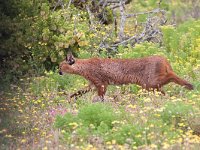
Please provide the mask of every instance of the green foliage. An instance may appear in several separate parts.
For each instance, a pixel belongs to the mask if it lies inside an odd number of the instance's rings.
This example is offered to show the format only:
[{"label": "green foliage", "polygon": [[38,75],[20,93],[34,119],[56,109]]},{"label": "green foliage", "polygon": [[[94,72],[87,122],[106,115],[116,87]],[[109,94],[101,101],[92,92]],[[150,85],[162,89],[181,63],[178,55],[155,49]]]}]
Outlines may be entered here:
[{"label": "green foliage", "polygon": [[90,104],[86,106],[81,108],[79,111],[78,118],[81,118],[79,119],[83,120],[84,124],[87,125],[93,124],[94,126],[98,128],[98,127],[102,128],[105,124],[108,128],[112,128],[112,123],[116,118],[117,120],[117,116],[114,112],[113,108],[104,104],[100,103],[95,103],[97,104]]},{"label": "green foliage", "polygon": [[[2,74],[12,74],[7,80],[16,77],[21,76],[28,73],[29,75],[38,74],[42,74],[45,70],[53,70],[57,67],[59,62],[65,58],[67,51],[71,50],[76,54],[81,51],[85,51],[89,50],[91,54],[96,52],[90,47],[97,47],[102,38],[105,32],[100,30],[105,26],[99,26],[97,30],[90,30],[88,15],[86,11],[80,10],[72,5],[67,9],[61,9],[59,8],[53,11],[56,1],[42,1],[37,0],[31,1],[22,0],[19,2],[11,2],[13,1],[4,2],[2,5],[9,8],[10,12],[3,8],[0,8],[1,13],[0,28],[1,33],[0,40],[1,38],[0,47],[0,61],[1,68],[3,68],[5,72]],[[96,33],[99,36],[95,36]],[[43,68],[45,69],[38,69]]]},{"label": "green foliage", "polygon": [[166,48],[168,57],[171,61],[172,62],[179,62],[174,64],[175,71],[177,68],[181,68],[181,66],[185,66],[182,71],[183,74],[190,74],[194,79],[195,77],[194,68],[190,67],[192,66],[190,65],[197,66],[200,64],[199,57],[200,59],[199,46],[200,45],[199,40],[200,34],[199,21],[188,21],[175,28],[172,26],[165,26],[161,28],[163,33],[163,37],[164,45]]},{"label": "green foliage", "polygon": [[55,126],[59,128],[65,129],[66,131],[71,132],[73,128],[72,124],[71,123],[77,124],[75,123],[78,121],[76,116],[74,116],[70,113],[67,113],[63,116],[58,115],[56,119]]},{"label": "green foliage", "polygon": [[147,56],[156,55],[164,55],[164,54],[163,50],[159,48],[159,45],[151,43],[146,42],[141,44],[136,44],[134,48],[130,47],[124,49],[123,47],[122,50],[119,50],[119,53],[121,53],[123,58],[139,58]]},{"label": "green foliage", "polygon": [[199,58],[200,56],[200,55],[198,52],[198,47],[199,43],[198,39],[200,36],[200,26],[199,28],[200,21],[190,21],[178,26],[178,28],[177,29],[172,26],[166,26],[162,27],[163,36],[164,44],[168,52],[171,52],[175,54],[180,56],[181,58],[187,60],[185,61],[190,61],[190,63],[196,63],[196,60],[192,59],[191,61],[191,57],[195,58]]},{"label": "green foliage", "polygon": [[[87,51],[91,52],[91,54],[96,52],[96,50],[92,49],[98,45],[105,34],[107,29],[103,27],[105,25],[96,24],[96,27],[90,27],[88,17],[88,13],[85,11],[77,8],[72,5],[67,9],[57,9],[56,11],[52,11],[51,8],[52,3],[48,2],[39,5],[40,9],[37,15],[30,17],[28,16],[22,19],[32,22],[30,27],[26,28],[25,36],[26,38],[24,45],[30,52],[34,62],[37,67],[44,65],[46,69],[50,70],[55,68],[61,60],[65,58],[67,51],[73,51],[76,55],[82,51]],[[91,28],[95,28],[92,31]]]},{"label": "green foliage", "polygon": [[113,131],[113,133],[108,135],[107,139],[108,141],[117,140],[115,141],[119,144],[123,144],[128,143],[132,145],[130,146],[137,146],[141,145],[145,143],[145,140],[142,138],[143,134],[144,128],[141,127],[141,126],[130,124],[126,124],[124,125],[123,125],[116,130]]},{"label": "green foliage", "polygon": [[76,91],[77,84],[78,85],[83,86],[84,88],[84,84],[88,82],[87,81],[81,77],[79,76],[64,75],[62,76],[58,74],[58,72],[55,73],[51,71],[49,72],[45,72],[45,76],[38,77],[34,79],[33,80],[30,84],[30,88],[31,92],[32,92],[37,95],[41,95],[47,91],[54,93],[57,92],[68,91]]},{"label": "green foliage", "polygon": [[[133,6],[137,11],[141,11],[150,10],[158,7],[158,3],[160,3],[156,0],[142,1],[139,0],[133,4],[135,6]],[[171,5],[169,0],[164,0],[166,1],[162,1],[160,4],[160,8],[167,10],[168,10]]]},{"label": "green foliage", "polygon": [[85,106],[84,106],[80,109],[78,114],[77,116],[73,116],[73,115],[68,113],[62,117],[60,116],[57,117],[56,121],[55,126],[61,128],[65,128],[70,123],[76,122],[78,120],[80,124],[84,125],[82,126],[90,127],[97,130],[102,131],[107,128],[110,129],[113,127],[112,122],[119,117],[118,116],[116,113],[115,114],[113,108],[108,105],[105,105],[101,103],[96,103],[94,104],[89,104]]},{"label": "green foliage", "polygon": [[[86,19],[85,20],[86,15],[84,12],[80,12],[74,8],[66,10],[50,11],[49,12],[50,9],[48,5],[42,5],[41,10],[41,14],[34,18],[35,21],[27,31],[26,36],[32,38],[28,38],[27,44],[26,46],[32,53],[32,54],[34,61],[39,63],[44,64],[45,61],[49,61],[57,64],[65,57],[66,53],[66,49],[71,49],[71,50],[76,52],[76,54],[79,50],[79,47],[84,48],[84,46],[86,46],[88,42],[86,38],[87,30],[88,32],[88,27]],[[81,14],[77,16],[77,13]],[[51,66],[46,66],[49,67]]]},{"label": "green foliage", "polygon": [[[128,139],[132,139],[131,140],[136,146],[140,145],[144,143],[144,141],[140,139],[141,133],[142,135],[143,128],[139,126],[130,124],[123,124],[123,118],[118,116],[122,113],[120,112],[116,113],[112,107],[108,105],[106,105],[102,103],[94,103],[96,104],[91,104],[84,106],[79,110],[78,115],[73,116],[73,115],[68,113],[62,117],[63,116],[57,116],[55,124],[56,127],[61,129],[68,133],[66,137],[68,139],[74,137],[69,137],[69,133],[73,131],[77,131],[77,135],[80,139],[83,138],[91,136],[96,135],[102,136],[105,141],[110,141],[115,140],[118,144],[122,144],[126,143]],[[80,131],[88,131],[82,135],[78,133],[83,133]]]},{"label": "green foliage", "polygon": [[65,130],[63,131],[67,133],[65,139],[71,138],[73,138],[69,136],[70,133],[75,130],[77,134],[77,135],[80,139],[88,137],[89,135],[93,135],[97,134],[98,135],[102,135],[102,136],[106,133],[107,133],[111,130],[113,126],[112,122],[116,120],[114,119],[118,119],[118,114],[116,114],[111,106],[105,105],[101,103],[97,103],[95,104],[90,104],[82,107],[79,111],[78,115],[77,116],[71,115],[73,114],[68,113],[63,116],[57,116],[55,124],[56,127]]},{"label": "green foliage", "polygon": [[[177,23],[181,23],[188,20],[193,19],[198,19],[199,17],[198,11],[197,11],[200,6],[200,4],[198,0],[190,0],[186,1],[180,0],[172,1],[168,0],[162,1],[155,0],[141,1],[139,0],[134,2],[132,7],[138,12],[139,11],[146,11],[154,9],[160,6],[161,9],[163,9],[167,10],[167,15],[169,19],[170,17],[170,21]],[[160,2],[162,3],[159,3]]]},{"label": "green foliage", "polygon": [[164,122],[168,124],[172,124],[176,126],[179,123],[183,121],[187,120],[187,119],[194,111],[192,105],[183,103],[184,102],[178,101],[177,102],[173,103],[175,102],[168,102],[165,106],[163,112],[161,113],[161,117]]},{"label": "green foliage", "polygon": [[[84,144],[78,139],[83,139],[86,141],[92,137],[97,136],[101,137],[105,142],[115,141],[116,143],[121,145],[128,144],[132,147],[137,147],[141,145],[154,143],[158,139],[162,140],[161,141],[160,146],[164,146],[161,143],[166,142],[170,143],[174,141],[179,138],[182,133],[182,127],[189,127],[186,121],[190,115],[187,115],[193,110],[192,106],[191,106],[181,102],[171,103],[166,104],[159,118],[153,118],[154,113],[150,112],[148,121],[142,124],[138,124],[138,121],[133,123],[130,114],[123,110],[115,112],[113,108],[107,104],[98,103],[86,105],[80,108],[77,115],[73,115],[68,113],[63,116],[57,116],[55,123],[55,127],[60,128],[65,136],[65,140],[69,145],[72,141]],[[74,135],[70,133],[76,133],[76,141],[74,141]],[[176,131],[174,127],[178,128]],[[128,115],[130,117],[124,117]],[[174,119],[176,119],[174,125]]]}]

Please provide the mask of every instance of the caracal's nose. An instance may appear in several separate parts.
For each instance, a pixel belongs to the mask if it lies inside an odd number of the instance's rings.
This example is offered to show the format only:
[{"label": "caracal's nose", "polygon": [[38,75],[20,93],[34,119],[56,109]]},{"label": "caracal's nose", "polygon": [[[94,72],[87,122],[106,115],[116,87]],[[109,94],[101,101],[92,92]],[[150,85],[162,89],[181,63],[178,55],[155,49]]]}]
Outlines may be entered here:
[{"label": "caracal's nose", "polygon": [[60,70],[59,73],[60,75],[64,75],[63,74]]}]

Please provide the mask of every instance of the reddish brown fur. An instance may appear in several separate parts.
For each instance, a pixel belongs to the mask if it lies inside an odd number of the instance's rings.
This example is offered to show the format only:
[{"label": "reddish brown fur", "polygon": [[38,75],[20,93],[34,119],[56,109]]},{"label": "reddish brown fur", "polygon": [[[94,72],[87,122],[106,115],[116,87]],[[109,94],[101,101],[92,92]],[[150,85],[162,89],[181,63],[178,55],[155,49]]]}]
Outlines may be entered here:
[{"label": "reddish brown fur", "polygon": [[[163,85],[170,83],[168,82],[173,82],[182,86],[190,90],[193,90],[193,85],[184,80],[180,78],[173,72],[172,68],[166,58],[159,56],[153,56],[141,58],[133,59],[105,59],[101,58],[81,59],[74,59],[70,54],[60,65],[60,72],[65,73],[76,74],[82,76],[88,80],[89,80],[91,84],[95,86],[98,92],[98,95],[103,98],[105,94],[107,86],[112,84],[116,85],[127,84],[131,83],[139,85],[143,88],[149,91],[151,89],[156,89],[164,94],[164,93],[161,89]],[[71,64],[67,63],[69,62],[74,62]],[[68,60],[72,58],[74,60]]]}]

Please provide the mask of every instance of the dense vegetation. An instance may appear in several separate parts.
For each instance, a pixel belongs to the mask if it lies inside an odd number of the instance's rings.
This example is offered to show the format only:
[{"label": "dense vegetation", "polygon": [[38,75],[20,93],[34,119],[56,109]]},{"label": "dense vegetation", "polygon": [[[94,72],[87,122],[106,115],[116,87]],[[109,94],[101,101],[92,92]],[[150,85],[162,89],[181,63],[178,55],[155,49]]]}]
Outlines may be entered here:
[{"label": "dense vegetation", "polygon": [[[191,1],[177,0],[177,2],[152,0],[146,1],[126,1],[125,12],[139,15],[127,19],[123,29],[124,34],[120,34],[120,22],[122,14],[122,7],[117,7],[114,14],[110,6],[105,7],[97,7],[93,1],[47,0],[22,0],[16,1],[9,0],[1,2],[0,8],[1,15],[0,26],[0,104],[0,148],[5,149],[90,149],[198,149],[200,145],[200,29],[199,11],[200,5],[196,0]],[[70,50],[79,58],[99,57],[132,58],[154,55],[163,55],[169,60],[174,70],[178,75],[192,83],[195,88],[192,92],[173,84],[165,86],[166,95],[164,96],[159,93],[149,93],[144,91],[137,85],[110,86],[106,95],[105,102],[93,102],[96,96],[96,92],[89,92],[76,100],[68,98],[70,94],[87,85],[87,81],[81,77],[73,75],[60,76],[57,71],[59,62],[64,59],[66,54]],[[154,26],[151,31],[158,31],[154,38],[149,38],[149,34],[144,34],[146,38],[138,38],[138,42],[129,41],[125,44],[119,44],[133,36],[139,36],[146,31],[144,25],[150,25],[154,20],[165,21]],[[143,13],[158,9],[165,10],[165,13]]]}]

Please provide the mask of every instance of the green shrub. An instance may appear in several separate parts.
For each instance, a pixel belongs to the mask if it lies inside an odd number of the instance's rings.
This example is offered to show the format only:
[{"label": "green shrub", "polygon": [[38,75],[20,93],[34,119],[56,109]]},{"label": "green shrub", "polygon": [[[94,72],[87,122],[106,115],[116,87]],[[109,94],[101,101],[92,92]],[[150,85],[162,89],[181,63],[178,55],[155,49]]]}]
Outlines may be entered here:
[{"label": "green shrub", "polygon": [[55,123],[55,127],[59,128],[63,130],[67,139],[72,138],[74,138],[68,134],[75,130],[76,136],[80,137],[80,139],[90,137],[96,135],[103,137],[104,141],[110,141],[114,140],[119,144],[124,144],[130,139],[136,146],[144,143],[144,141],[140,139],[143,129],[141,126],[134,125],[130,123],[126,122],[124,125],[123,117],[119,117],[121,113],[121,112],[116,113],[112,107],[108,105],[106,105],[102,103],[97,103],[93,104],[89,104],[82,107],[79,111],[77,115],[73,115],[68,113],[66,115],[62,116],[57,116]]},{"label": "green shrub", "polygon": [[147,42],[145,42],[141,44],[136,44],[135,47],[128,46],[130,47],[127,48],[119,47],[119,52],[122,56],[124,58],[137,58],[153,55],[163,55],[165,54],[163,50],[161,49],[160,48],[158,44],[151,43]]},{"label": "green shrub", "polygon": [[77,117],[72,115],[71,113],[67,113],[63,116],[59,115],[56,117],[55,127],[57,127],[63,129],[68,132],[70,132],[72,130],[73,126],[72,127],[71,123],[77,122],[79,121]]},{"label": "green shrub", "polygon": [[76,87],[80,87],[83,86],[84,88],[84,85],[87,81],[82,77],[75,75],[62,75],[62,76],[57,73],[59,72],[55,72],[49,71],[51,72],[46,72],[46,76],[39,77],[35,77],[31,83],[30,86],[31,91],[35,94],[41,94],[45,92],[54,92],[67,91],[65,92],[75,91],[77,90]]},{"label": "green shrub", "polygon": [[95,104],[90,104],[81,108],[78,114],[78,118],[79,118],[83,121],[85,125],[89,125],[92,124],[96,127],[102,126],[103,125],[102,123],[106,124],[108,128],[112,128],[112,122],[117,119],[117,115],[118,114],[114,113],[114,109],[111,107],[102,103],[97,103]]},{"label": "green shrub", "polygon": [[116,143],[122,145],[127,144],[132,147],[137,147],[141,145],[148,144],[156,143],[159,138],[161,142],[159,146],[162,146],[162,141],[169,142],[169,143],[174,141],[181,136],[181,132],[173,127],[173,119],[176,118],[176,124],[178,125],[184,121],[192,109],[190,105],[185,104],[177,102],[178,103],[167,103],[165,108],[161,114],[161,118],[151,118],[146,122],[142,124],[138,123],[133,124],[130,117],[121,117],[122,114],[128,116],[129,113],[125,112],[122,109],[119,113],[114,112],[114,110],[111,106],[100,103],[90,104],[81,107],[77,115],[73,115],[69,113],[63,116],[57,116],[55,126],[56,127],[61,129],[65,138],[67,143],[73,142],[77,142],[81,143],[80,139],[84,139],[86,142],[90,138],[96,136],[101,137],[104,142],[109,142],[116,141]]},{"label": "green shrub", "polygon": [[119,144],[123,144],[127,143],[133,146],[137,146],[141,145],[145,143],[145,139],[141,137],[145,137],[143,135],[144,128],[140,127],[142,126],[131,124],[125,124],[121,126],[120,126],[117,130],[113,131],[114,132],[108,135],[106,140],[108,141],[117,140],[115,141]]},{"label": "green shrub", "polygon": [[195,21],[189,21],[184,23],[180,25],[176,28],[172,26],[164,26],[161,28],[163,33],[163,39],[164,45],[166,48],[167,52],[172,54],[171,57],[177,56],[177,58],[175,57],[176,58],[171,60],[175,61],[179,61],[179,63],[190,63],[190,65],[193,64],[199,63],[198,60],[199,56],[200,58],[199,48],[199,44],[200,44],[198,39],[200,38],[200,30],[199,26],[200,22],[199,20]]},{"label": "green shrub", "polygon": [[94,104],[89,104],[80,108],[79,112],[77,116],[74,116],[70,114],[67,114],[62,117],[60,116],[57,117],[56,122],[56,127],[62,128],[63,127],[67,124],[71,122],[74,122],[74,118],[76,121],[78,118],[79,122],[79,123],[83,124],[83,126],[89,127],[91,124],[95,129],[99,129],[99,131],[105,127],[110,129],[113,127],[112,122],[118,119],[118,114],[115,113],[113,108],[111,106],[103,104],[104,103],[96,103]]},{"label": "green shrub", "polygon": [[179,124],[177,123],[182,123],[186,121],[190,115],[194,112],[192,105],[188,104],[184,104],[186,103],[179,101],[177,102],[169,102],[166,104],[164,109],[162,113],[161,112],[161,117],[164,122],[168,124],[172,124],[176,126]]},{"label": "green shrub", "polygon": [[149,118],[149,119],[146,124],[146,126],[147,132],[146,130],[147,140],[148,144],[152,143],[156,142],[155,143],[159,140],[160,140],[160,144],[159,142],[158,147],[163,146],[161,145],[165,140],[165,142],[168,141],[167,143],[171,143],[169,142],[172,141],[176,139],[180,136],[180,133],[176,130],[174,128],[171,124],[168,124],[163,121],[162,118]]}]

